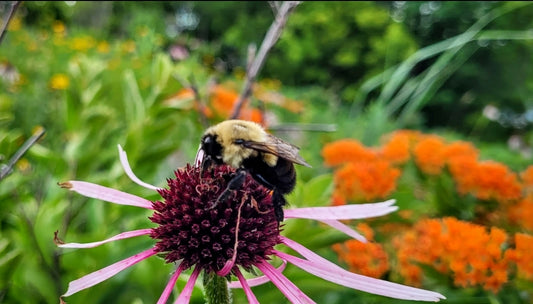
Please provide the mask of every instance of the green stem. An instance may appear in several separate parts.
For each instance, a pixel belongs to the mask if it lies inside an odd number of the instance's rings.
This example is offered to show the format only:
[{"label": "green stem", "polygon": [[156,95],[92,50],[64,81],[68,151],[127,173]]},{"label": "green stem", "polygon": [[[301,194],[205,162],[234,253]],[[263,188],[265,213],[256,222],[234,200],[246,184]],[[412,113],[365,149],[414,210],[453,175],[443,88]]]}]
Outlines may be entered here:
[{"label": "green stem", "polygon": [[225,277],[219,276],[215,273],[208,273],[204,272],[203,278],[204,290],[205,295],[207,304],[228,304],[232,303],[232,296],[230,291],[227,285],[227,281]]}]

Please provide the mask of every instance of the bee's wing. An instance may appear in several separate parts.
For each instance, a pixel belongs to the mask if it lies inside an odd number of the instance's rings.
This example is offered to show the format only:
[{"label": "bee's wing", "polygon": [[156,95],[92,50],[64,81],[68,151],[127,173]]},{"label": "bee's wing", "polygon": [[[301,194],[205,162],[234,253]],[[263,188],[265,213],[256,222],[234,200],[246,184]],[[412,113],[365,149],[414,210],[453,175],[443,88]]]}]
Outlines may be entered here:
[{"label": "bee's wing", "polygon": [[308,167],[311,167],[298,153],[299,148],[298,147],[286,142],[281,139],[269,134],[268,134],[265,142],[245,141],[243,144],[245,147],[272,154],[289,161],[298,164]]}]

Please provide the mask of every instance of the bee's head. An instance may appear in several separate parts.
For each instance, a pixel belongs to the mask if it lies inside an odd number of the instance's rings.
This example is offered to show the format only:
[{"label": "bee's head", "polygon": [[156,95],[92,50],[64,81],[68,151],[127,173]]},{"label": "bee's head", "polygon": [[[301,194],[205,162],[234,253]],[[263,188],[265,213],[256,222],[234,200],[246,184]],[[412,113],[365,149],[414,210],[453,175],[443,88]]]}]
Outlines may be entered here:
[{"label": "bee's head", "polygon": [[248,141],[253,141],[257,142],[264,141],[266,134],[264,130],[257,124],[252,122],[239,120],[228,120],[220,123],[207,129],[202,138],[200,145],[205,154],[205,158],[210,158],[214,163],[219,164],[225,163],[235,168],[241,167],[243,160],[258,154],[255,150],[245,147],[244,143]]},{"label": "bee's head", "polygon": [[208,133],[203,136],[201,140],[200,149],[204,151],[205,156],[211,158],[214,162],[218,163],[222,163],[222,148],[221,144],[217,141],[217,135],[215,134],[210,134]]}]

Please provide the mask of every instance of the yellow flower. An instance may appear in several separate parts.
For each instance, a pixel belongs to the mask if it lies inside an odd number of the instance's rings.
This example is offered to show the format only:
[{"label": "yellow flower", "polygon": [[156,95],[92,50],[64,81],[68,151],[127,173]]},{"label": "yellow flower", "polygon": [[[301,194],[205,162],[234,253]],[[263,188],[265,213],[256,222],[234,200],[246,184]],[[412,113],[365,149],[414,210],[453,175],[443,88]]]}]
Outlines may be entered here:
[{"label": "yellow flower", "polygon": [[51,78],[50,83],[50,87],[55,90],[64,90],[68,88],[69,86],[69,78],[64,74],[56,74]]},{"label": "yellow flower", "polygon": [[25,174],[29,173],[29,172],[31,169],[31,165],[29,161],[25,158],[21,158],[16,164],[17,169],[21,172]]},{"label": "yellow flower", "polygon": [[20,30],[22,26],[22,22],[21,18],[18,17],[14,17],[10,22],[8,28],[9,31],[16,31]]},{"label": "yellow flower", "polygon": [[55,34],[64,34],[66,29],[64,23],[58,20],[54,21],[54,22],[52,26],[52,29]]},{"label": "yellow flower", "polygon": [[32,42],[28,42],[26,46],[27,50],[31,52],[34,52],[39,50],[39,45],[34,41],[30,41]]},{"label": "yellow flower", "polygon": [[143,37],[147,36],[149,32],[149,28],[147,26],[143,26],[138,28],[137,29],[137,35],[141,37]]},{"label": "yellow flower", "polygon": [[133,53],[135,51],[136,47],[135,42],[132,40],[126,40],[122,45],[122,51],[126,53]]},{"label": "yellow flower", "polygon": [[86,37],[75,37],[71,42],[71,43],[70,47],[74,50],[84,52],[90,49],[94,46],[95,42],[93,38],[88,36],[84,36]]},{"label": "yellow flower", "polygon": [[110,47],[108,42],[106,41],[102,41],[98,43],[97,47],[97,51],[100,53],[108,53],[110,51]]}]

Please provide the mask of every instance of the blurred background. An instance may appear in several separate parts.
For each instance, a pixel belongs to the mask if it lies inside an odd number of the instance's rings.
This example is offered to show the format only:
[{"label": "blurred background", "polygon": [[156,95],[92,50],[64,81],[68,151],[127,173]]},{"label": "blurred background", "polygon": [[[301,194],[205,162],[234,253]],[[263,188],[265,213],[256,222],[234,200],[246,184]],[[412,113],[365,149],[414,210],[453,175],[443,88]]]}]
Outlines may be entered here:
[{"label": "blurred background", "polygon": [[[297,145],[312,168],[298,167],[298,187],[288,198],[291,207],[368,203],[395,198],[401,211],[379,218],[351,223],[371,241],[361,244],[314,222],[299,220],[286,221],[284,234],[353,272],[440,292],[448,298],[447,303],[531,303],[533,272],[531,265],[533,240],[533,5],[529,2],[460,1],[325,2],[302,2],[290,15],[280,38],[268,54],[239,117],[263,124],[270,132]],[[56,183],[71,180],[84,180],[156,200],[158,195],[131,182],[118,162],[117,144],[122,145],[138,178],[163,188],[175,169],[193,161],[204,128],[228,118],[245,82],[251,47],[259,48],[276,15],[268,2],[142,2],[37,1],[20,3],[0,45],[0,164],[7,175],[0,180],[0,303],[57,303],[71,281],[150,247],[155,242],[145,236],[87,249],[57,249],[53,241],[55,230],[67,242],[99,241],[124,231],[151,227],[149,211],[108,204],[61,189]],[[100,284],[65,299],[69,303],[153,303],[158,299],[174,267],[154,256]],[[406,303],[333,285],[289,265],[284,274],[318,303]],[[272,284],[253,288],[262,303],[283,303],[287,301]],[[28,139],[45,131],[44,135],[10,168],[10,162]],[[2,25],[6,20],[14,1],[1,1],[0,10]],[[192,303],[204,303],[200,286],[194,290]],[[234,291],[235,303],[246,302],[241,290]],[[177,289],[183,288],[185,280],[179,279]]]}]

